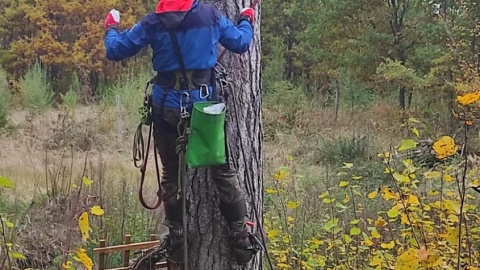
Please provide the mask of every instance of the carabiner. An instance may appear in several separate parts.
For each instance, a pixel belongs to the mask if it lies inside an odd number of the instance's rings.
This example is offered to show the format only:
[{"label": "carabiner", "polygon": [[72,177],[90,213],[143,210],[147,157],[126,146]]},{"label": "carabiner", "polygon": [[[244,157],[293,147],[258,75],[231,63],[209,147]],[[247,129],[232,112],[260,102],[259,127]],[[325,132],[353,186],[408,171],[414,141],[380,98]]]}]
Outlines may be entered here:
[{"label": "carabiner", "polygon": [[201,99],[203,99],[208,98],[210,94],[209,91],[208,86],[206,84],[202,84],[201,86],[200,84],[199,94]]}]

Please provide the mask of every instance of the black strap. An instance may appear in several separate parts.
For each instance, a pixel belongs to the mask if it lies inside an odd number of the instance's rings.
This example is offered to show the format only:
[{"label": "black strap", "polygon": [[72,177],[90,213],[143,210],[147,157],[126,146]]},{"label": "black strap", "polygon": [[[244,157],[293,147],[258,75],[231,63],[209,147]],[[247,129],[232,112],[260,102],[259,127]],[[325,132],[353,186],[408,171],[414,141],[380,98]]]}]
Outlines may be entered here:
[{"label": "black strap", "polygon": [[176,56],[179,63],[180,69],[182,73],[184,79],[180,79],[180,85],[182,89],[188,89],[189,82],[187,77],[184,63],[179,43],[175,33],[174,30],[170,30],[169,33],[170,37]]}]

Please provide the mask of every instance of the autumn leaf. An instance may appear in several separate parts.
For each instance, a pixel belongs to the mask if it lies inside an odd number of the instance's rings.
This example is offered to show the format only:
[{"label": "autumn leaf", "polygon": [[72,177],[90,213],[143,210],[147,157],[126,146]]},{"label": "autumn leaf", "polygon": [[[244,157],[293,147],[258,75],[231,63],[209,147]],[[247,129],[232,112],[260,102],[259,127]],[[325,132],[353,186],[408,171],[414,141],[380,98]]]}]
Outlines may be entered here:
[{"label": "autumn leaf", "polygon": [[410,179],[408,175],[404,175],[397,172],[395,172],[394,174],[393,172],[393,177],[400,183],[410,183]]},{"label": "autumn leaf", "polygon": [[387,224],[387,222],[381,218],[377,219],[375,222],[375,226],[378,227],[382,227]]},{"label": "autumn leaf", "polygon": [[286,205],[287,208],[292,210],[296,209],[299,205],[300,203],[296,201],[288,201]]},{"label": "autumn leaf", "polygon": [[447,182],[451,182],[455,180],[454,179],[451,175],[444,175],[443,178],[443,180]]},{"label": "autumn leaf", "polygon": [[355,236],[360,234],[361,233],[361,229],[357,227],[352,227],[350,230],[350,235]]},{"label": "autumn leaf", "polygon": [[10,254],[11,258],[16,259],[26,260],[26,258],[23,254],[16,252],[9,252],[9,256]]},{"label": "autumn leaf", "polygon": [[428,250],[427,250],[423,247],[418,250],[418,260],[421,261],[427,261],[429,256],[432,253]]},{"label": "autumn leaf", "polygon": [[274,174],[274,179],[278,182],[279,182],[285,179],[289,176],[289,172],[285,168],[281,168],[280,170],[275,173]]},{"label": "autumn leaf", "polygon": [[414,128],[411,128],[412,133],[414,133],[418,138],[420,136],[419,133],[418,129],[416,127],[412,127]]},{"label": "autumn leaf", "polygon": [[74,270],[74,268],[72,264],[72,260],[71,262],[70,260],[65,262],[62,265],[63,269],[68,270]]},{"label": "autumn leaf", "polygon": [[390,241],[389,243],[382,243],[381,246],[382,248],[387,249],[393,249],[393,248],[395,245],[394,241]]},{"label": "autumn leaf", "polygon": [[413,206],[418,206],[420,204],[419,199],[416,195],[411,194],[408,196],[407,203]]},{"label": "autumn leaf", "polygon": [[369,192],[368,197],[369,199],[373,199],[377,197],[378,193],[377,191],[374,191],[370,193]]},{"label": "autumn leaf", "polygon": [[84,265],[87,270],[92,270],[93,268],[93,263],[89,256],[86,253],[85,249],[78,249],[76,252],[76,254],[78,258],[79,261]]},{"label": "autumn leaf", "polygon": [[428,171],[423,174],[426,180],[427,179],[432,179],[441,177],[441,173],[437,171]]},{"label": "autumn leaf", "polygon": [[9,188],[13,188],[14,186],[13,182],[8,178],[6,177],[0,176],[0,188],[2,187]]},{"label": "autumn leaf", "polygon": [[265,190],[266,194],[276,194],[277,192],[275,189],[269,188]]},{"label": "autumn leaf", "polygon": [[458,227],[454,227],[452,228],[448,228],[445,233],[439,234],[437,235],[448,241],[449,244],[453,246],[457,246],[458,244],[459,231]]},{"label": "autumn leaf", "polygon": [[394,208],[393,208],[388,211],[387,212],[388,217],[393,218],[399,217],[397,216],[400,214],[398,210]]},{"label": "autumn leaf", "polygon": [[82,182],[85,186],[90,187],[93,182],[93,181],[84,176],[82,179]]},{"label": "autumn leaf", "polygon": [[373,230],[372,230],[371,234],[372,238],[379,239],[381,238],[381,236],[379,232],[375,229]]},{"label": "autumn leaf", "polygon": [[384,186],[382,187],[383,195],[384,199],[387,200],[391,199],[395,200],[399,200],[399,195],[398,195],[388,187]]},{"label": "autumn leaf", "polygon": [[408,120],[409,122],[414,123],[419,123],[421,122],[416,119],[412,117],[411,116]]},{"label": "autumn leaf", "polygon": [[464,106],[468,105],[477,101],[480,99],[480,91],[472,93],[468,93],[462,96],[457,96],[457,102]]},{"label": "autumn leaf", "polygon": [[104,210],[99,206],[94,206],[90,209],[90,213],[94,215],[101,216],[104,214]]},{"label": "autumn leaf", "polygon": [[401,213],[401,217],[400,219],[402,224],[410,225],[410,221],[406,213]]},{"label": "autumn leaf", "polygon": [[279,233],[279,231],[277,230],[268,230],[267,233],[267,237],[270,239],[272,239],[276,237]]},{"label": "autumn leaf", "polygon": [[83,241],[86,241],[89,237],[89,217],[87,212],[83,212],[80,217],[79,220],[79,226]]},{"label": "autumn leaf", "polygon": [[372,257],[369,264],[371,266],[379,266],[383,263],[384,259],[381,255],[377,255],[373,257]]},{"label": "autumn leaf", "polygon": [[460,212],[460,202],[451,200],[446,200],[445,199],[444,204],[445,209],[446,209],[453,212],[458,215]]},{"label": "autumn leaf", "polygon": [[344,163],[344,166],[341,168],[344,168],[349,169],[353,167],[353,163]]},{"label": "autumn leaf", "polygon": [[454,155],[457,152],[458,148],[453,139],[449,136],[443,136],[433,144],[433,149],[439,159],[443,159],[450,156]]},{"label": "autumn leaf", "polygon": [[419,268],[419,262],[418,253],[417,249],[411,248],[408,249],[408,250],[401,254],[398,258],[395,266],[395,270],[415,270]]},{"label": "autumn leaf", "polygon": [[371,246],[374,244],[372,240],[369,238],[367,236],[364,240],[364,242],[363,242],[365,245],[370,247]]},{"label": "autumn leaf", "polygon": [[342,181],[339,183],[339,187],[347,187],[349,184],[349,182],[347,181]]},{"label": "autumn leaf", "polygon": [[400,146],[398,149],[399,151],[403,151],[411,149],[416,147],[417,143],[414,140],[410,139],[403,139]]}]

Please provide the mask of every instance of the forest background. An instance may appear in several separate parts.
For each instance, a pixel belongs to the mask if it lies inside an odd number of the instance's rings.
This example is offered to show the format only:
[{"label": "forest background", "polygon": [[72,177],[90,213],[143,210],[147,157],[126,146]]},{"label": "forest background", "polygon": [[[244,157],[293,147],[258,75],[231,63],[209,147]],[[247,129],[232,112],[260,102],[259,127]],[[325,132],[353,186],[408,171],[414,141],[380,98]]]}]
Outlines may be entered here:
[{"label": "forest background", "polygon": [[[480,7],[475,0],[320,0],[261,0],[262,78],[265,155],[265,219],[270,257],[276,269],[480,269],[480,240],[478,198],[478,169],[476,155],[480,141],[477,119],[477,102],[480,97]],[[154,1],[127,0],[75,1],[29,0],[0,0],[0,159],[1,266],[12,265],[45,269],[71,268],[92,259],[91,250],[101,238],[111,244],[120,243],[125,234],[132,234],[133,241],[143,241],[160,227],[160,213],[143,210],[136,197],[138,172],[131,164],[131,143],[146,82],[152,75],[148,48],[126,62],[114,63],[106,61],[103,48],[103,19],[112,6],[121,6],[122,26],[129,27],[155,6]],[[90,213],[87,238],[79,232],[78,221],[84,213]],[[121,257],[109,256],[109,264],[117,266]]]}]

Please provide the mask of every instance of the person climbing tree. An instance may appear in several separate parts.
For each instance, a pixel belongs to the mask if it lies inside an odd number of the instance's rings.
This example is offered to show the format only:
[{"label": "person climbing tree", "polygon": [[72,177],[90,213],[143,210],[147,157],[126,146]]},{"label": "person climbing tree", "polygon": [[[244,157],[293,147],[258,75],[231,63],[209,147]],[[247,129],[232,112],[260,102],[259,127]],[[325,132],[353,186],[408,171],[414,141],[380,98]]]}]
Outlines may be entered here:
[{"label": "person climbing tree", "polygon": [[[217,44],[219,43],[231,52],[242,54],[249,50],[253,37],[253,27],[255,12],[253,8],[245,8],[241,11],[235,24],[220,13],[214,6],[202,3],[197,0],[160,0],[154,12],[147,15],[130,29],[119,32],[120,12],[114,9],[109,12],[105,20],[105,47],[107,60],[119,61],[137,54],[143,48],[150,45],[153,51],[152,64],[157,74],[152,80],[153,84],[151,101],[154,142],[162,163],[161,196],[163,201],[165,216],[164,224],[169,228],[168,241],[168,257],[181,264],[184,260],[184,219],[181,201],[179,197],[179,160],[176,149],[179,137],[178,124],[192,113],[192,103],[210,100],[216,97],[214,68],[217,60]],[[254,239],[249,232],[246,219],[247,209],[245,195],[239,184],[236,170],[228,163],[212,166],[211,171],[220,199],[219,209],[229,225],[233,253],[238,264],[245,265],[250,261],[256,250],[252,249]]]}]

